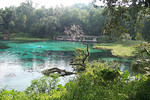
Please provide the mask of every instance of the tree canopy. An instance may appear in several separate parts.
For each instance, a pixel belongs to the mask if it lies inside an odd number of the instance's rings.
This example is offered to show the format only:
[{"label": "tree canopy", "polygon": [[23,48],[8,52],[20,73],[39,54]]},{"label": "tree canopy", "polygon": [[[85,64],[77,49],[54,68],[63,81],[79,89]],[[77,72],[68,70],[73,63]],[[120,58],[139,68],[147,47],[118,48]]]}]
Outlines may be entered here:
[{"label": "tree canopy", "polygon": [[58,35],[65,32],[65,28],[69,28],[73,25],[79,26],[82,27],[83,30],[86,35],[100,35],[102,32],[104,16],[102,16],[102,13],[103,9],[101,8],[94,8],[92,4],[87,5],[81,4],[76,4],[70,7],[57,6],[54,8],[45,8],[44,6],[40,8],[37,8],[33,6],[33,2],[29,1],[27,1],[22,3],[17,7],[12,6],[4,9],[1,8],[0,11],[0,32],[5,33],[20,33],[18,32],[28,33],[29,36],[43,37],[53,37],[54,35]]},{"label": "tree canopy", "polygon": [[[135,39],[136,35],[137,34],[139,33],[143,35],[143,37],[149,36],[150,32],[150,30],[147,28],[142,29],[146,23],[149,23],[150,17],[150,0],[93,0],[93,4],[94,3],[98,1],[103,2],[103,5],[102,5],[105,9],[103,14],[106,16],[106,21],[104,25],[105,26],[104,31],[106,33],[112,38],[113,36],[118,37],[123,34],[130,34],[133,39]],[[146,26],[144,27],[147,27],[147,24]],[[144,32],[145,31],[147,32]]]},{"label": "tree canopy", "polygon": [[[62,34],[65,30],[65,28],[69,29],[72,25],[80,26],[85,34],[86,35],[100,36],[101,35],[108,35],[111,39],[114,37],[120,38],[123,35],[129,34],[132,38],[133,39],[135,39],[136,35],[140,33],[144,38],[145,39],[149,40],[150,28],[149,30],[150,22],[147,20],[150,20],[150,9],[149,0],[93,0],[93,4],[87,4],[89,5],[81,4],[75,4],[69,7],[59,6],[57,6],[53,8],[45,8],[44,6],[40,8],[37,8],[33,6],[33,2],[31,0],[27,0],[27,1],[22,3],[17,7],[11,6],[4,9],[0,8],[0,32],[4,34],[5,33],[25,33],[26,36],[31,37],[38,37],[42,38],[47,37],[53,38],[53,36]],[[103,6],[102,7],[98,6],[93,6],[94,2],[97,2],[95,1],[99,1],[103,2]]]}]

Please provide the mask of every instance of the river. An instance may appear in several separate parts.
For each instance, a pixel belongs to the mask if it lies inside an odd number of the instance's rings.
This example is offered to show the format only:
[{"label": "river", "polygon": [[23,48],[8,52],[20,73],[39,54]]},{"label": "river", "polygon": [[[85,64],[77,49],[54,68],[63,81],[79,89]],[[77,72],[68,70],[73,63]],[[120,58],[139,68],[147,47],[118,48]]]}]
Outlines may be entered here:
[{"label": "river", "polygon": [[[78,42],[57,41],[52,41],[36,42],[32,42],[12,41],[0,41],[0,88],[4,88],[9,89],[7,90],[14,89],[20,91],[22,91],[26,89],[31,84],[31,80],[35,79],[42,76],[41,71],[46,69],[55,67],[69,71],[73,71],[73,67],[69,65],[69,62],[72,57],[74,57],[74,54],[75,48],[84,48],[86,47],[82,44]],[[89,60],[93,60],[102,59],[107,61],[114,60],[120,61],[122,62],[120,68],[121,71],[128,69],[128,64],[129,60],[125,59],[121,59],[113,56],[112,55],[110,51],[99,50],[93,49],[92,48],[93,43],[90,43],[90,55]],[[70,75],[72,76],[60,77],[60,83],[63,85],[67,82],[75,77],[74,75]]]}]

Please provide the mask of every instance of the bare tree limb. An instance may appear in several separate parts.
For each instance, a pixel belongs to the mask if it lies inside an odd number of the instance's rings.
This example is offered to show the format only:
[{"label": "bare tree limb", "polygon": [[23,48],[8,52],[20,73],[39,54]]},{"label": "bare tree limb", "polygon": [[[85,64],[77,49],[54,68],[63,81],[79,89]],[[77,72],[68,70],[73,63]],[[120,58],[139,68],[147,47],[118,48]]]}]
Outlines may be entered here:
[{"label": "bare tree limb", "polygon": [[86,51],[78,49],[78,51],[83,53],[83,58],[78,59],[80,58],[75,59],[71,59],[73,60],[70,62],[70,65],[79,66],[83,67],[81,68],[85,70],[86,66],[86,63],[85,63],[89,56],[90,55],[89,50],[89,45],[85,43],[81,43],[85,45],[86,45]]}]

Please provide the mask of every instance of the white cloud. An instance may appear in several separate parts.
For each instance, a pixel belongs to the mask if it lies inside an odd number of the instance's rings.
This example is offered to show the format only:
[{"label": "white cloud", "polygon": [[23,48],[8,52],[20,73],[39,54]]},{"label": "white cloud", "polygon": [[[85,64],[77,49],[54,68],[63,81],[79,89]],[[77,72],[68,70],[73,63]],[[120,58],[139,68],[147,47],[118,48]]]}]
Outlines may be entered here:
[{"label": "white cloud", "polygon": [[21,2],[26,1],[24,0],[0,0],[0,8],[3,8],[11,6],[19,6]]}]

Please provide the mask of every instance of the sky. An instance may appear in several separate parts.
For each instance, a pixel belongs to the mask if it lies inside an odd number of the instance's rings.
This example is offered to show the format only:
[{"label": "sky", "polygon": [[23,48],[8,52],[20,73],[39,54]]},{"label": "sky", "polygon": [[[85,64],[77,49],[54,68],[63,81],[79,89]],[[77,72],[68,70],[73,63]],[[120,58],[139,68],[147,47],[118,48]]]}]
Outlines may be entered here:
[{"label": "sky", "polygon": [[[38,4],[38,7],[46,5],[44,6],[48,8],[49,7],[55,7],[57,5],[61,5],[61,4],[65,6],[70,6],[75,3],[83,3],[87,4],[93,1],[91,0],[32,0],[34,4]],[[25,2],[27,0],[0,0],[0,8],[3,8],[13,6],[19,6],[21,2]]]}]

